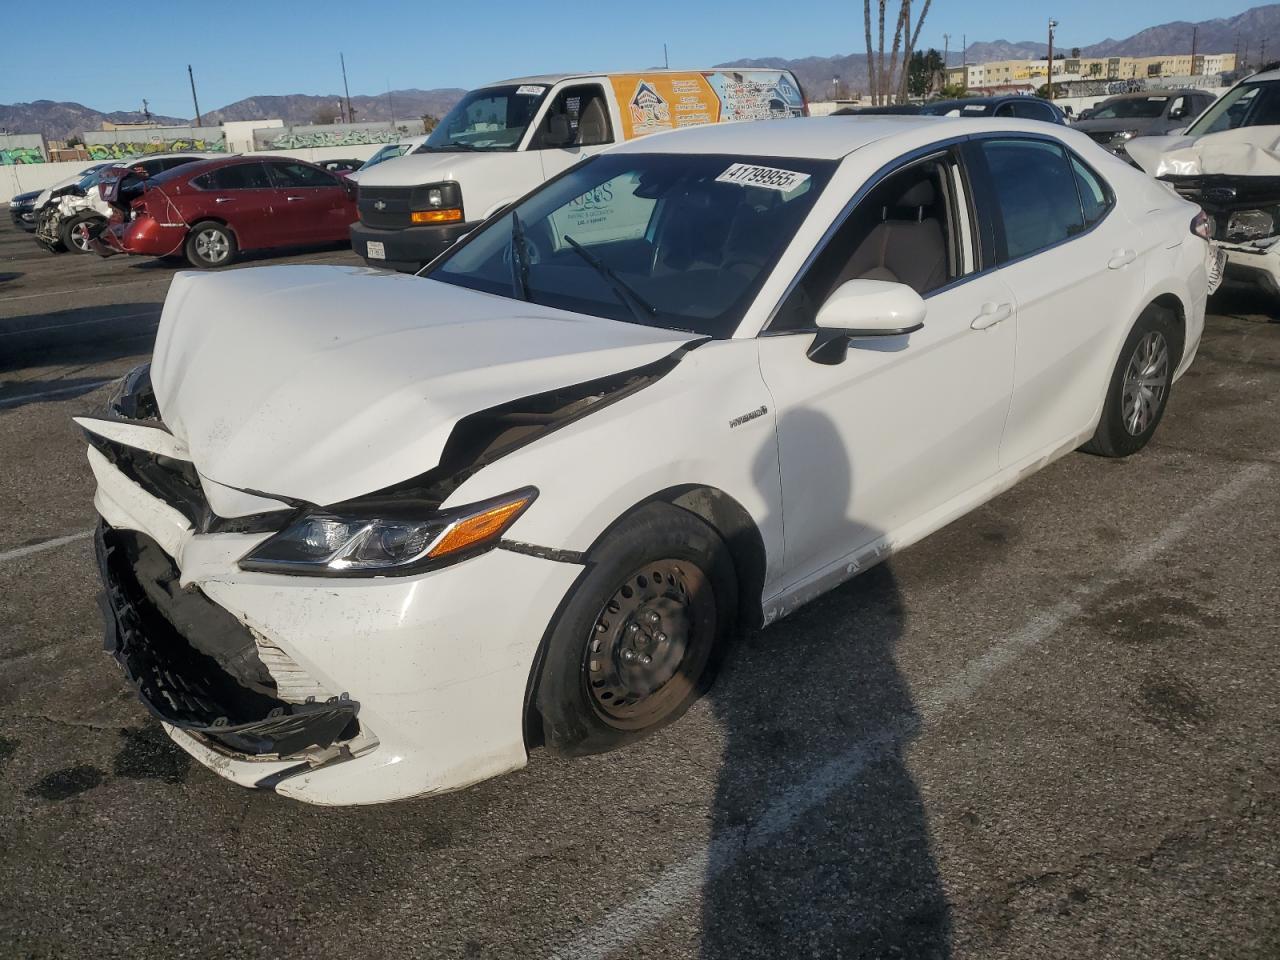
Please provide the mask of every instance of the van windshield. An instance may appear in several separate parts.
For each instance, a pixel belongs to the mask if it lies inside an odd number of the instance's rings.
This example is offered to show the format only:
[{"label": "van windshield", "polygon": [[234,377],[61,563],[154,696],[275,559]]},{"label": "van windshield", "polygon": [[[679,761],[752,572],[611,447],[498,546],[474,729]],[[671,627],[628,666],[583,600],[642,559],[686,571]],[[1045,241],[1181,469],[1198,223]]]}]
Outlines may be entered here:
[{"label": "van windshield", "polygon": [[1280,80],[1252,83],[1243,83],[1233,88],[1217,100],[1187,131],[1188,136],[1199,136],[1249,126],[1280,125]]},{"label": "van windshield", "polygon": [[426,270],[425,277],[485,292],[594,316],[722,338],[731,337],[761,286],[805,219],[835,168],[835,161],[708,154],[619,154],[603,154],[580,164],[493,219]]},{"label": "van windshield", "polygon": [[469,92],[439,123],[424,144],[417,149],[416,153],[471,151],[514,151],[534,117],[549,87],[542,84],[522,84],[483,88]]}]

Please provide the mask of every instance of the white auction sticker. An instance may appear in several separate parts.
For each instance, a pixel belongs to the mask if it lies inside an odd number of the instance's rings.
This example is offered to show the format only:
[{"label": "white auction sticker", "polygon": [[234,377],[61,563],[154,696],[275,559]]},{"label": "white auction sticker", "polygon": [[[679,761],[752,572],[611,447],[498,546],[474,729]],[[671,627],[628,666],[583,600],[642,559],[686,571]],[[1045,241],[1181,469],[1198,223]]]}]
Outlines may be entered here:
[{"label": "white auction sticker", "polygon": [[538,85],[522,85],[517,88],[516,94],[522,96],[539,96],[545,92],[546,87]]},{"label": "white auction sticker", "polygon": [[370,241],[367,244],[367,252],[366,256],[371,259],[386,259],[384,242]]},{"label": "white auction sticker", "polygon": [[776,190],[787,194],[810,180],[810,174],[776,168],[739,163],[734,163],[716,178],[717,182],[724,182]]}]

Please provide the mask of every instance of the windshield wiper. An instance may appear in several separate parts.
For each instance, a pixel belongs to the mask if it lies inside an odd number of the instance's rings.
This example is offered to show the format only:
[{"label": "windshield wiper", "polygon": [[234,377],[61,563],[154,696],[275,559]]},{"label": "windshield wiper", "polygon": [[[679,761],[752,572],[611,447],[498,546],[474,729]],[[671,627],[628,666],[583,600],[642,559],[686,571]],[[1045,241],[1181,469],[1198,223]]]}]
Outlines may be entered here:
[{"label": "windshield wiper", "polygon": [[563,239],[591,266],[608,281],[611,288],[639,323],[645,324],[657,314],[657,310],[624,281],[617,273],[585,249],[582,245],[566,234]]},{"label": "windshield wiper", "polygon": [[516,211],[512,210],[511,244],[511,275],[513,294],[516,299],[531,302],[528,280],[529,267],[528,262],[528,252],[523,228]]}]

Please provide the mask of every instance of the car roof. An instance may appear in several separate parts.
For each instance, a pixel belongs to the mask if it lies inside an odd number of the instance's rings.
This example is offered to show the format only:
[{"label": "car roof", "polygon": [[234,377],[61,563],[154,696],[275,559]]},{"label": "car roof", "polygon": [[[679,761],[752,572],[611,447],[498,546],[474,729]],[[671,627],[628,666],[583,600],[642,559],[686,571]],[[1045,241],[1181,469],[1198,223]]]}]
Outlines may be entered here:
[{"label": "car roof", "polygon": [[684,75],[692,73],[710,73],[762,71],[790,72],[789,68],[758,67],[729,65],[712,68],[708,67],[685,69],[653,69],[610,71],[585,71],[553,74],[535,75],[499,80],[481,85],[477,89],[488,87],[517,84],[530,84],[551,85],[566,80],[595,77],[645,75],[643,76]]},{"label": "car roof", "polygon": [[826,160],[836,160],[872,143],[889,140],[902,140],[906,149],[933,141],[968,135],[1001,131],[1044,134],[1051,130],[1057,133],[1063,128],[1042,121],[983,117],[977,118],[910,115],[849,115],[841,116],[779,119],[702,125],[650,135],[615,146],[610,152],[721,154],[766,157],[792,157]]}]

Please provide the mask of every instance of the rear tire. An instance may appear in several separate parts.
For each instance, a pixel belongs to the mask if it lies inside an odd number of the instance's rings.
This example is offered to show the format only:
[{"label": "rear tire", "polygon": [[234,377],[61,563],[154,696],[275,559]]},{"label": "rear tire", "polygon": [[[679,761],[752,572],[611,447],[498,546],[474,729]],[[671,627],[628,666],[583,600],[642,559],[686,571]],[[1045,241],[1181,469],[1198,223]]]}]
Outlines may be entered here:
[{"label": "rear tire", "polygon": [[189,232],[184,248],[186,259],[193,266],[200,269],[218,269],[234,263],[238,254],[238,249],[234,234],[226,225],[212,221],[205,221],[196,224]]},{"label": "rear tire", "polygon": [[1169,310],[1152,305],[1141,315],[1124,343],[1109,383],[1100,420],[1094,435],[1081,449],[1085,452],[1110,458],[1126,457],[1142,449],[1154,434],[1166,409],[1174,372],[1181,358],[1182,340],[1176,318]]},{"label": "rear tire", "polygon": [[91,235],[95,235],[99,226],[105,223],[105,218],[92,214],[81,214],[69,219],[59,227],[60,240],[67,252],[85,254],[92,252],[89,241]]},{"label": "rear tire", "polygon": [[560,756],[580,756],[604,752],[634,742],[679,718],[710,684],[716,657],[732,627],[737,607],[737,581],[729,550],[714,530],[692,513],[664,503],[651,503],[626,516],[588,556],[585,571],[574,585],[549,634],[535,699],[547,749]]}]

